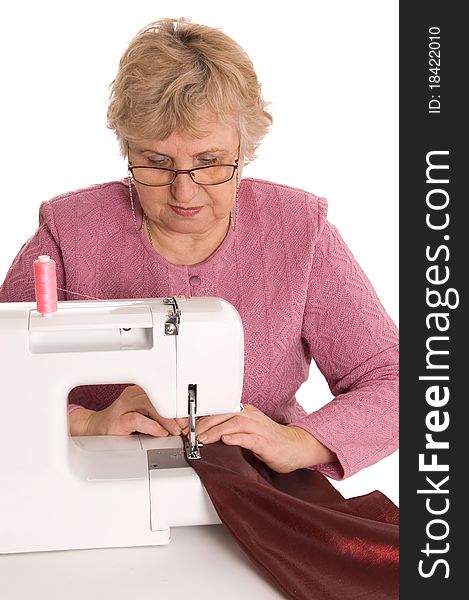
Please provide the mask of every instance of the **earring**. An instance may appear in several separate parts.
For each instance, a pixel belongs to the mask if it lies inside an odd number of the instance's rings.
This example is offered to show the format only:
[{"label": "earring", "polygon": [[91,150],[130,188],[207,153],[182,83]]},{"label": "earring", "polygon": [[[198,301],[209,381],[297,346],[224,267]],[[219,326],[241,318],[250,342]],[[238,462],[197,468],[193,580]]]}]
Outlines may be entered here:
[{"label": "earring", "polygon": [[233,208],[231,209],[230,214],[230,219],[232,230],[235,231],[237,219],[238,217],[238,209],[239,187],[239,176],[237,171],[236,176],[236,193],[234,210],[233,212]]},{"label": "earring", "polygon": [[141,225],[138,229],[135,212],[133,193],[132,190],[132,176],[130,170],[128,173],[128,184],[130,200],[131,210],[132,216],[137,233],[141,233],[143,226],[143,219]]}]

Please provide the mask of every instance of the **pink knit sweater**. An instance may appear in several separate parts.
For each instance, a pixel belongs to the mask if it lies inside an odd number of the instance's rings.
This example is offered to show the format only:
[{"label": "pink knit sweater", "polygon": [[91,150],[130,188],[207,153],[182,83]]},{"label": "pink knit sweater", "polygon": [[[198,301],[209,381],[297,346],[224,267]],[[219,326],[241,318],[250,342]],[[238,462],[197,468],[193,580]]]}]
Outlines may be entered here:
[{"label": "pink knit sweater", "polygon": [[[254,405],[276,421],[302,427],[337,454],[338,462],[315,468],[335,479],[346,477],[392,453],[398,447],[398,333],[369,282],[337,231],[326,219],[327,201],[301,190],[260,180],[246,178],[241,181],[236,231],[230,229],[222,245],[204,262],[189,267],[170,264],[152,248],[145,235],[137,232],[132,218],[126,180],[98,185],[62,195],[42,204],[40,210],[40,226],[15,259],[0,290],[0,301],[31,301],[35,299],[32,262],[41,254],[48,254],[57,262],[58,287],[99,298],[163,297],[172,295],[221,297],[233,304],[241,315],[245,333],[245,370],[243,402]],[[309,365],[313,358],[325,378],[335,399],[308,415],[295,399],[295,393],[308,376]],[[97,410],[109,405],[123,388],[116,386],[86,386],[73,390],[69,401]],[[77,296],[61,292],[58,299],[81,299]],[[137,223],[141,223],[141,209],[137,206]]]}]

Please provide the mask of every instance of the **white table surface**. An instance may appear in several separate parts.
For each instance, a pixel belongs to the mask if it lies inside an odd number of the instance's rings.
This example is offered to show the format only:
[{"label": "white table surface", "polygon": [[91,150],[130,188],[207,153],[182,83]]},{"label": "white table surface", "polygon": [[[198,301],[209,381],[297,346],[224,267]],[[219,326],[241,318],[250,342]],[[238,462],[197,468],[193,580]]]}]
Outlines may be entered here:
[{"label": "white table surface", "polygon": [[46,552],[0,555],[0,599],[9,600],[131,600],[144,598],[178,600],[240,600],[273,600],[286,598],[249,559],[222,525],[191,527],[172,527],[170,544],[163,546]]}]

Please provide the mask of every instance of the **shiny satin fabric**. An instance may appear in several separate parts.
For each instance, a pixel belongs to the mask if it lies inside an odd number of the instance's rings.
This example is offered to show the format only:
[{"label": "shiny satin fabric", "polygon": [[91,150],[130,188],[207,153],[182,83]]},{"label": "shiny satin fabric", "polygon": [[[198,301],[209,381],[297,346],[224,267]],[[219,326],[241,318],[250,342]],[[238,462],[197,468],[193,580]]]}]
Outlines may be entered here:
[{"label": "shiny satin fabric", "polygon": [[304,468],[288,474],[280,474],[273,471],[248,451],[219,442],[202,447],[202,459],[191,461],[191,465],[199,475],[221,520],[241,547],[261,570],[267,573],[288,598],[299,600],[396,600],[398,596],[398,560],[399,510],[392,501],[378,491],[346,500],[321,473]]}]

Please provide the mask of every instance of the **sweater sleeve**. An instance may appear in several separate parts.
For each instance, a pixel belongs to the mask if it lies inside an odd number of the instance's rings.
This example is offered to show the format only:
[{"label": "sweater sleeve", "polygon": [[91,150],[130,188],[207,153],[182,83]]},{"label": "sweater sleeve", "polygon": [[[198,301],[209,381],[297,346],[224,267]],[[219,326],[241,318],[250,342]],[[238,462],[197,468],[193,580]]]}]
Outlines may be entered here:
[{"label": "sweater sleeve", "polygon": [[347,477],[391,454],[398,448],[398,331],[380,302],[371,284],[334,226],[326,221],[316,244],[310,276],[302,330],[303,343],[308,359],[313,359],[326,379],[334,398],[318,410],[291,423],[306,430],[338,456],[338,462],[313,467],[330,477],[339,480]]}]

